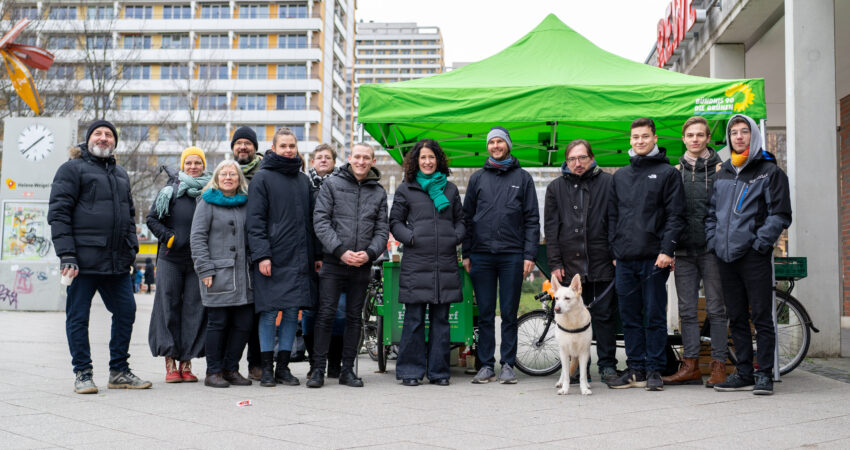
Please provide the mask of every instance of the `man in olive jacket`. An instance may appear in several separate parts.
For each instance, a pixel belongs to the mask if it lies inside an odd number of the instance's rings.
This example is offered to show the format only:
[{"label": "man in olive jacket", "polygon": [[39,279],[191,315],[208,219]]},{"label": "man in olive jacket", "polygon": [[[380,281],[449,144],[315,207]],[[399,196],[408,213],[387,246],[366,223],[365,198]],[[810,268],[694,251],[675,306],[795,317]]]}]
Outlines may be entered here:
[{"label": "man in olive jacket", "polygon": [[371,264],[385,251],[389,232],[387,213],[387,194],[379,182],[381,173],[373,166],[375,162],[373,147],[363,143],[353,145],[347,164],[343,165],[337,173],[323,182],[316,201],[313,219],[316,234],[323,247],[323,264],[319,273],[319,308],[316,321],[314,346],[315,352],[314,369],[307,383],[308,387],[317,388],[323,386],[332,326],[341,293],[346,293],[346,322],[343,339],[342,368],[338,383],[354,387],[363,387],[363,381],[355,375],[353,370],[362,324],[362,310],[371,271]]},{"label": "man in olive jacket", "polygon": [[563,176],[557,178],[549,184],[546,191],[544,211],[544,230],[546,238],[548,263],[553,275],[563,282],[567,281],[577,274],[582,275],[582,298],[586,305],[598,299],[591,309],[592,327],[596,342],[599,372],[603,381],[611,381],[617,377],[616,342],[616,324],[617,306],[613,288],[614,270],[608,237],[608,199],[612,182],[612,175],[604,172],[596,164],[590,143],[582,138],[569,143],[566,150],[566,159],[561,168]]},{"label": "man in olive jacket", "polygon": [[117,141],[116,129],[110,122],[100,120],[92,123],[86,132],[86,142],[72,150],[71,158],[56,171],[50,194],[48,220],[51,226],[52,240],[60,261],[63,278],[72,280],[67,289],[66,312],[66,329],[75,375],[75,392],[82,394],[98,393],[93,379],[88,330],[91,302],[95,292],[99,292],[106,307],[112,314],[112,333],[110,341],[109,388],[143,389],[151,387],[151,383],[138,378],[130,370],[128,362],[130,341],[136,308],[130,272],[138,249],[134,218],[135,214],[128,175],[124,169],[117,165],[113,154]]}]

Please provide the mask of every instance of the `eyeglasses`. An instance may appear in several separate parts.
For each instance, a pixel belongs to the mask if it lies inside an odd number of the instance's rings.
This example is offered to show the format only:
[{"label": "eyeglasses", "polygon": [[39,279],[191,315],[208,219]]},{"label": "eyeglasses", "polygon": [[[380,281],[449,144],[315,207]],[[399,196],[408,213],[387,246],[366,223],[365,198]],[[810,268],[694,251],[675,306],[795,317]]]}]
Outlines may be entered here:
[{"label": "eyeglasses", "polygon": [[571,157],[567,158],[567,162],[570,163],[574,163],[577,161],[579,161],[583,163],[588,161],[591,157],[588,155],[580,155],[582,156],[575,157]]},{"label": "eyeglasses", "polygon": [[219,176],[222,178],[238,178],[238,174],[235,172],[220,172]]},{"label": "eyeglasses", "polygon": [[733,130],[730,132],[730,136],[738,136],[739,134],[743,136],[750,135],[751,133],[749,129],[743,129],[739,130]]}]

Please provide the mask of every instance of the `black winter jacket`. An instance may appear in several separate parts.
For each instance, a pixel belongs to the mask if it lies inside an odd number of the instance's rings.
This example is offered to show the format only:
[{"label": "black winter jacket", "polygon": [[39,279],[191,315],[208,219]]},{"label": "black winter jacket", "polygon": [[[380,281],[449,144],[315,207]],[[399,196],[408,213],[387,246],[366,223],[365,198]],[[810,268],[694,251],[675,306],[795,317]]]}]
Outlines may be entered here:
[{"label": "black winter jacket", "polygon": [[616,260],[635,260],[656,258],[660,252],[672,257],[684,226],[684,196],[682,183],[679,172],[670,165],[663,149],[653,156],[631,156],[629,165],[618,170],[613,176],[612,193],[609,199],[609,241]]},{"label": "black winter jacket", "polygon": [[[317,300],[317,289],[313,275],[317,244],[313,228],[312,216],[313,206],[312,185],[308,176],[300,172],[301,158],[284,158],[269,150],[264,157],[260,167],[250,183],[246,211],[246,228],[249,253],[252,263],[255,312],[274,311],[289,307],[312,308]],[[259,262],[271,259],[271,277],[259,273]]]},{"label": "black winter jacket", "polygon": [[457,246],[462,242],[465,232],[462,205],[457,187],[449,181],[443,193],[451,201],[449,206],[438,212],[433,201],[417,182],[404,181],[396,190],[390,217],[390,228],[394,237],[405,246],[401,266],[399,280],[399,303],[422,303],[439,304],[459,302],[463,300],[462,285],[457,258]]},{"label": "black winter jacket", "polygon": [[[192,264],[190,244],[190,235],[197,199],[188,195],[172,199],[169,209],[169,214],[159,219],[154,200],[146,219],[147,226],[158,240],[158,257],[175,263]],[[175,195],[179,184],[179,180],[168,182],[173,186]],[[171,248],[167,248],[167,241],[174,235],[174,241]]]},{"label": "black winter jacket", "polygon": [[482,169],[473,173],[469,180],[464,201],[464,217],[466,233],[462,248],[464,258],[468,258],[471,253],[521,253],[526,260],[536,260],[540,238],[539,221],[539,209],[534,182],[531,175],[520,167],[519,163],[514,157],[512,164],[501,167],[494,166],[487,162]]},{"label": "black winter jacket", "polygon": [[710,156],[707,160],[697,157],[696,164],[692,165],[682,158],[676,168],[681,172],[685,197],[685,227],[680,237],[678,246],[676,250],[676,255],[701,255],[706,253],[705,219],[708,214],[709,203],[717,171],[721,163],[721,159],[715,150],[710,148]]},{"label": "black winter jacket", "polygon": [[546,238],[548,262],[550,270],[564,268],[568,278],[580,273],[584,282],[605,281],[612,280],[614,276],[613,258],[608,241],[608,207],[613,177],[595,165],[580,176],[568,171],[565,162],[562,168],[563,176],[551,181],[546,190],[544,213],[544,233]]},{"label": "black winter jacket", "polygon": [[366,251],[372,263],[385,251],[389,233],[389,227],[387,219],[387,195],[383,187],[379,184],[380,172],[374,166],[363,181],[358,182],[350,168],[350,164],[344,164],[338,173],[328,178],[323,182],[316,200],[313,220],[316,234],[323,247],[323,262],[344,265],[339,258],[346,251]]},{"label": "black winter jacket", "polygon": [[71,159],[63,164],[56,172],[51,189],[49,204],[48,221],[51,226],[52,242],[59,257],[75,257],[82,275],[105,275],[128,274],[139,248],[135,225],[135,212],[131,194],[129,178],[125,170],[116,164],[114,157],[99,158],[89,154],[86,143],[71,150]]}]

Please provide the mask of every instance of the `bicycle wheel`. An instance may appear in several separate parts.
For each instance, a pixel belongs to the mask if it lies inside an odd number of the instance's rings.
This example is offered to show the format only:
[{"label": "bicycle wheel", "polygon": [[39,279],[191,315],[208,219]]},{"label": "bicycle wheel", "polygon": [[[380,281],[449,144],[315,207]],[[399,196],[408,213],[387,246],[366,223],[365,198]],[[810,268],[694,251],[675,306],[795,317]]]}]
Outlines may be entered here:
[{"label": "bicycle wheel", "polygon": [[378,361],[377,346],[378,348],[377,325],[377,318],[374,312],[374,298],[368,298],[364,304],[363,315],[363,327],[362,334],[363,346],[373,361]]},{"label": "bicycle wheel", "polygon": [[808,315],[803,307],[797,299],[783,291],[776,291],[777,333],[777,347],[779,358],[778,362],[780,374],[784,375],[795,369],[806,356],[811,340],[811,330],[807,322]]},{"label": "bicycle wheel", "polygon": [[560,350],[555,335],[555,325],[552,323],[544,339],[539,342],[547,321],[547,314],[542,310],[535,310],[522,315],[518,320],[516,367],[525,374],[533,376],[545,376],[555,373],[561,367]]},{"label": "bicycle wheel", "polygon": [[376,316],[377,334],[377,340],[376,353],[379,371],[381,373],[386,372],[387,354],[385,345],[383,345],[383,316]]}]

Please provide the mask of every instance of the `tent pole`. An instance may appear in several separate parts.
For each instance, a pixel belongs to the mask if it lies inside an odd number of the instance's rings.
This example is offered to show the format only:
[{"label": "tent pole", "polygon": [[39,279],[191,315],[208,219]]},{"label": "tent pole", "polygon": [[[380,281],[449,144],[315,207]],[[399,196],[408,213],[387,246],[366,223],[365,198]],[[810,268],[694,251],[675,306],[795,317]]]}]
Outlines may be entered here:
[{"label": "tent pole", "polygon": [[549,149],[547,149],[547,166],[551,166],[552,164],[551,160],[553,151],[557,150],[557,128],[558,122],[554,120],[553,125],[552,132],[552,141],[550,145]]}]

